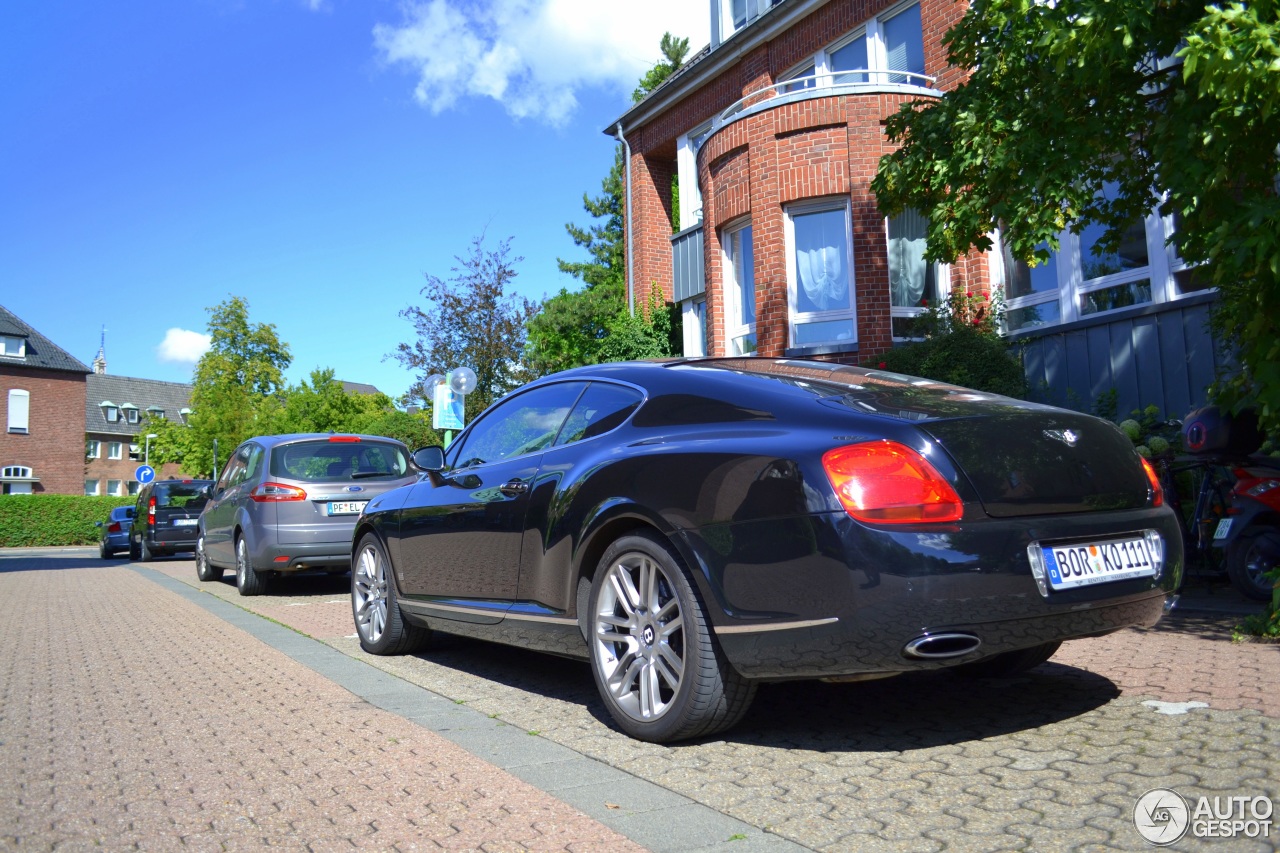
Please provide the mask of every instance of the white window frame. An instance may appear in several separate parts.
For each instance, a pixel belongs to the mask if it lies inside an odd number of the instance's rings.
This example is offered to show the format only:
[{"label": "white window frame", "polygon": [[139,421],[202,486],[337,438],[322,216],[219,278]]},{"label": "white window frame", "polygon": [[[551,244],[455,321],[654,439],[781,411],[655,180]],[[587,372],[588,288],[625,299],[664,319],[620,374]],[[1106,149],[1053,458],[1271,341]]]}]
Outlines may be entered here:
[{"label": "white window frame", "polygon": [[[856,303],[857,284],[855,272],[850,201],[847,196],[842,198],[814,200],[788,205],[784,212],[785,245],[787,272],[788,348],[811,349],[815,348],[856,346],[858,342]],[[797,267],[794,219],[800,215],[837,211],[843,213],[846,253],[844,268],[848,277],[848,307],[816,312],[802,312],[797,310],[798,302],[799,275]],[[849,319],[852,335],[851,339],[799,343],[795,340],[797,326],[809,323],[842,320]]]},{"label": "white window frame", "polygon": [[707,355],[706,348],[706,297],[704,293],[684,301],[682,305],[683,352],[686,357],[699,357]]},{"label": "white window frame", "polygon": [[129,443],[129,459],[132,461],[141,461],[143,452],[142,446],[135,443]]},{"label": "white window frame", "polygon": [[140,415],[139,411],[136,407],[128,406],[122,406],[127,423],[132,424],[138,424],[140,421]]},{"label": "white window frame", "polygon": [[[1169,241],[1174,231],[1173,216],[1162,217],[1154,207],[1143,221],[1148,260],[1146,266],[1102,276],[1086,281],[1084,277],[1085,265],[1093,256],[1084,249],[1080,235],[1067,230],[1058,234],[1060,247],[1055,256],[1057,291],[1048,290],[1022,297],[1011,298],[1005,293],[1005,314],[1052,302],[1058,304],[1059,320],[1036,326],[1024,326],[1010,331],[1015,333],[1034,328],[1047,328],[1084,319],[1092,319],[1139,306],[1174,302],[1206,291],[1180,291],[1174,274],[1192,268],[1178,257]],[[1150,282],[1150,300],[1108,310],[1084,313],[1083,302],[1088,293],[1144,280]],[[996,264],[1002,265],[1002,261],[988,259],[992,282],[996,282]],[[999,251],[999,235],[997,231],[993,256]]]},{"label": "white window frame", "polygon": [[748,12],[742,25],[738,26],[734,20],[733,11],[733,0],[713,0],[714,7],[719,14],[722,34],[721,41],[726,40],[739,31],[745,29],[772,7],[782,0],[744,0],[749,4],[756,6],[755,13]]},{"label": "white window frame", "polygon": [[122,480],[114,479],[108,479],[107,482],[106,494],[110,496],[124,496]]},{"label": "white window frame", "polygon": [[28,434],[30,425],[30,392],[24,389],[14,389],[9,390],[7,404],[7,432],[14,434]]},{"label": "white window frame", "polygon": [[713,128],[710,120],[696,126],[677,139],[677,170],[679,187],[680,231],[701,224],[703,217],[703,204],[698,177],[697,160],[697,153]]},{"label": "white window frame", "polygon": [[751,220],[747,218],[734,221],[722,229],[721,238],[724,342],[725,354],[731,356],[751,355],[756,351],[756,334],[758,317],[757,308],[753,301],[752,315],[756,320],[745,323],[741,322],[742,310],[743,287],[738,278],[738,262],[731,250],[735,236],[751,230],[753,264],[750,270],[750,292],[754,301],[755,293],[754,264],[754,234]]},{"label": "white window frame", "polygon": [[[908,0],[881,13],[843,35],[837,40],[796,64],[778,78],[780,84],[810,74],[815,76],[813,83],[794,87],[779,87],[781,92],[799,91],[815,87],[826,88],[835,85],[874,85],[879,87],[894,85],[926,88],[925,81],[910,77],[906,82],[890,83],[891,77],[905,72],[888,69],[888,54],[883,24],[914,7],[920,7],[920,0]],[[831,57],[835,53],[858,39],[866,40],[867,69],[864,79],[837,83]],[[923,9],[922,17],[921,38],[923,48]],[[846,69],[846,74],[860,69]]]},{"label": "white window frame", "polygon": [[90,439],[86,441],[86,459],[97,459],[101,458],[101,444],[100,440]]},{"label": "white window frame", "polygon": [[107,449],[107,458],[111,460],[120,460],[123,458],[122,453],[122,442],[108,442]]},{"label": "white window frame", "polygon": [[96,480],[85,480],[85,487],[84,494],[87,496],[98,496],[100,493],[100,481],[95,479]]},{"label": "white window frame", "polygon": [[102,407],[105,420],[110,423],[117,423],[120,419],[119,407],[112,404],[103,404]]},{"label": "white window frame", "polygon": [[[893,318],[913,318],[921,316],[930,308],[937,308],[937,304],[931,304],[927,307],[921,306],[894,306],[891,291],[889,297],[891,319],[890,323],[892,339],[896,341],[905,341],[914,339],[892,333],[893,323]],[[936,298],[940,303],[948,300],[951,292],[950,281],[950,265],[933,261],[928,261],[934,269],[935,284],[937,292]],[[884,217],[884,228],[886,252],[890,254],[890,217]],[[890,272],[890,287],[892,284],[892,276]]]},{"label": "white window frame", "polygon": [[10,335],[0,335],[0,357],[17,358],[24,358],[26,354],[25,351],[25,345],[26,341],[25,337]]}]

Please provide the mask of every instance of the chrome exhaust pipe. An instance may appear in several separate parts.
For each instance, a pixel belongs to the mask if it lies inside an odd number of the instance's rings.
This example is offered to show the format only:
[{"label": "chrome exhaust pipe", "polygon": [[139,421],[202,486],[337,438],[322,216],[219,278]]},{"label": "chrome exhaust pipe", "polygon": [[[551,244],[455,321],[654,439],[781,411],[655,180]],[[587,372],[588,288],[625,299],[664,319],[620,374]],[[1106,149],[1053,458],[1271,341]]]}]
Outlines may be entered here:
[{"label": "chrome exhaust pipe", "polygon": [[953,658],[969,654],[978,649],[981,644],[980,638],[971,633],[950,633],[928,634],[908,642],[903,649],[904,656],[915,659],[934,660]]}]

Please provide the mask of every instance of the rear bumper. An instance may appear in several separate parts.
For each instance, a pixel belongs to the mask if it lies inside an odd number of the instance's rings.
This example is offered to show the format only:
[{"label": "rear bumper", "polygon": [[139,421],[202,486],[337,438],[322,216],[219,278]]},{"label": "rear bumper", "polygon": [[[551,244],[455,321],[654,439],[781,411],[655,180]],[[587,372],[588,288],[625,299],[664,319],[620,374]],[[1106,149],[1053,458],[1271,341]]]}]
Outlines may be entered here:
[{"label": "rear bumper", "polygon": [[[842,513],[762,521],[684,532],[689,563],[698,567],[717,638],[732,665],[746,677],[768,680],[933,670],[1023,648],[1156,624],[1180,580],[1183,560],[1181,535],[1171,511],[1146,510],[1061,517],[997,520],[953,526],[888,529],[863,527]],[[1100,539],[1147,529],[1159,530],[1166,554],[1162,574],[1044,593],[1038,589],[1026,550],[1030,543],[1077,537]],[[955,656],[920,658],[909,651],[913,643],[939,635],[949,636]]]},{"label": "rear bumper", "polygon": [[144,537],[149,549],[157,553],[167,554],[183,552],[195,552],[198,535],[198,527],[192,527],[188,529],[156,531]]},{"label": "rear bumper", "polygon": [[[787,629],[736,632],[731,628],[718,630],[717,637],[735,668],[746,677],[760,679],[820,678],[854,674],[935,670],[1005,652],[1053,642],[1102,635],[1125,628],[1154,626],[1165,610],[1166,592],[1156,589],[1126,600],[1105,602],[1084,610],[1035,615],[996,621],[932,624],[922,629],[920,620],[873,626],[838,622]],[[943,660],[916,660],[903,651],[909,644],[925,636],[957,634],[976,638],[979,644],[971,653]]]},{"label": "rear bumper", "polygon": [[259,571],[293,572],[314,569],[349,569],[351,561],[351,549],[350,542],[339,542],[335,543],[316,543],[289,545],[265,545],[254,558],[254,568]]}]

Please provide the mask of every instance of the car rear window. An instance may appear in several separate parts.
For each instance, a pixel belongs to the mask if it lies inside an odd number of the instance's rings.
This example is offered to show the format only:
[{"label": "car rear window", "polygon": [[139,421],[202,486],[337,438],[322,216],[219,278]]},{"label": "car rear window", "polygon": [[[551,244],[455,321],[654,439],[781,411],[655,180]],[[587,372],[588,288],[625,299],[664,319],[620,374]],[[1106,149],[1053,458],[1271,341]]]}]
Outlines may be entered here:
[{"label": "car rear window", "polygon": [[360,441],[356,442],[346,441],[334,442],[322,440],[282,445],[272,452],[269,472],[272,478],[312,482],[325,482],[367,479],[395,479],[405,476],[410,469],[406,451],[399,445],[382,442]]},{"label": "car rear window", "polygon": [[207,499],[206,484],[164,484],[156,486],[153,494],[158,508],[170,507],[179,508],[185,508],[202,505]]}]

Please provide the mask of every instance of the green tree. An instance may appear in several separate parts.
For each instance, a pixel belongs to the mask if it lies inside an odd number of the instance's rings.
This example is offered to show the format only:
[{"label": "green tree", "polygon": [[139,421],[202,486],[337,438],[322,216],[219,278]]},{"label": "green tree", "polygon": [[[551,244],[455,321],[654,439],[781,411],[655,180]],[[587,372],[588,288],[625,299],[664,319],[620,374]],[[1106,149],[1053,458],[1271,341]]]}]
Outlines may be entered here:
[{"label": "green tree", "polygon": [[309,378],[284,390],[282,405],[277,414],[272,431],[278,433],[332,432],[380,435],[398,439],[413,449],[441,442],[438,434],[432,429],[428,418],[424,414],[399,411],[390,397],[384,393],[368,394],[347,391],[334,376],[334,370],[326,368],[312,371]]},{"label": "green tree", "polygon": [[[583,289],[572,291],[563,288],[543,304],[542,310],[529,324],[526,364],[535,376],[607,360],[619,360],[617,353],[649,352],[652,348],[652,323],[646,318],[631,317],[626,301],[624,148],[619,143],[610,172],[602,179],[602,193],[594,198],[584,192],[583,207],[597,222],[585,228],[569,223],[564,226],[576,245],[586,250],[589,261],[558,260],[559,270],[583,281]],[[677,39],[667,32],[659,43],[663,57],[642,78],[631,98],[637,103],[681,67],[688,52],[689,39]],[[671,330],[670,316],[657,320],[664,330]],[[679,351],[679,345],[663,347],[664,356]],[[678,200],[678,185],[673,177],[672,198]],[[678,221],[679,213],[675,208],[672,219]],[[622,340],[608,341],[616,333]],[[604,355],[606,348],[613,356]]]},{"label": "green tree", "polygon": [[170,461],[178,463],[185,474],[206,476],[213,471],[215,439],[219,449],[219,464],[244,439],[269,432],[279,416],[284,371],[292,361],[288,345],[279,340],[274,324],[250,324],[247,300],[233,296],[209,310],[210,349],[198,360],[194,373],[190,415],[185,426],[178,420],[146,419],[145,428],[159,437],[151,442],[151,458],[155,466]]},{"label": "green tree", "polygon": [[683,66],[689,50],[689,38],[675,38],[670,32],[665,32],[660,41],[660,50],[663,56],[652,68],[643,75],[632,95],[632,103],[638,103],[664,82],[676,71]]},{"label": "green tree", "polygon": [[1280,40],[1276,0],[1210,5],[1194,0],[1058,0],[978,0],[945,39],[951,65],[972,70],[968,80],[939,99],[907,104],[887,121],[888,138],[901,146],[883,159],[872,185],[882,211],[891,216],[910,206],[929,217],[928,254],[932,260],[953,260],[973,247],[989,250],[991,233],[999,226],[1014,255],[1025,260],[1046,259],[1063,229],[1079,230],[1091,220],[1108,228],[1100,249],[1114,251],[1126,224],[1148,213],[1155,199],[1162,214],[1179,218],[1174,244],[1183,260],[1200,264],[1220,293],[1213,320],[1220,339],[1237,346],[1242,369],[1217,388],[1221,401],[1234,406],[1254,399],[1265,423],[1273,432],[1280,423],[1280,246],[1277,146],[1280,142]]},{"label": "green tree", "polygon": [[426,382],[434,374],[442,375],[457,367],[470,367],[477,375],[477,388],[465,398],[468,419],[526,379],[522,358],[526,339],[526,325],[538,310],[538,304],[509,292],[517,273],[514,265],[523,261],[522,257],[510,258],[510,238],[502,241],[494,251],[484,249],[484,234],[474,239],[467,255],[457,257],[448,280],[429,274],[421,293],[429,307],[410,306],[398,313],[413,323],[417,340],[400,344],[391,356],[418,375],[406,396],[410,399],[432,405]]}]

